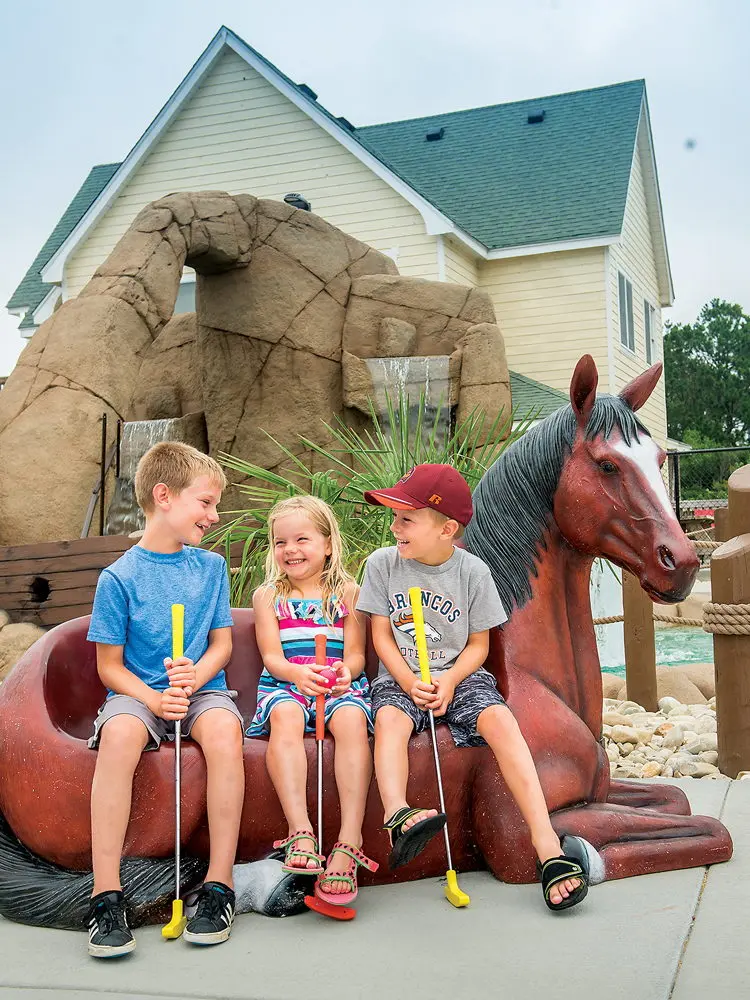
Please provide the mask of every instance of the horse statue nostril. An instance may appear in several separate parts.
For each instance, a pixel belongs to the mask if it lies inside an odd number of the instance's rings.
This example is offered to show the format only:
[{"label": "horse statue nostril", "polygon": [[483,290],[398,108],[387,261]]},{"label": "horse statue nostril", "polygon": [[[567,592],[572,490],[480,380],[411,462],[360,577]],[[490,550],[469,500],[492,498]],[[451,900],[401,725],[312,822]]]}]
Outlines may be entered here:
[{"label": "horse statue nostril", "polygon": [[676,563],[673,555],[670,549],[663,545],[658,546],[658,557],[660,562],[664,568],[670,571],[674,570],[676,567]]}]

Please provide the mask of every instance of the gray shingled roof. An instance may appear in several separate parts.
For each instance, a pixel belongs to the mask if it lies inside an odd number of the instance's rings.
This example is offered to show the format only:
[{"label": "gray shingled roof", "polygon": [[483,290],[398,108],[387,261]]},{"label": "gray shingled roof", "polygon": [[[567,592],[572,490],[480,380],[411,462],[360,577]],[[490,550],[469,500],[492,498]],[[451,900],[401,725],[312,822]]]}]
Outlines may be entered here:
[{"label": "gray shingled roof", "polygon": [[46,241],[8,302],[6,308],[11,309],[25,308],[27,312],[19,326],[21,330],[34,328],[32,313],[49,292],[52,286],[41,281],[40,272],[55,252],[62,244],[109,181],[120,164],[115,163],[94,166]]},{"label": "gray shingled roof", "polygon": [[570,402],[569,397],[562,392],[519,373],[510,371],[510,382],[513,408],[516,419],[522,419],[530,415],[537,419],[543,419]]},{"label": "gray shingled roof", "polygon": [[[539,243],[617,235],[621,231],[645,83],[639,80],[599,88],[356,129],[356,137],[444,214],[490,250]],[[528,116],[544,113],[544,120],[529,125]],[[442,138],[428,142],[426,134],[442,131]]]}]

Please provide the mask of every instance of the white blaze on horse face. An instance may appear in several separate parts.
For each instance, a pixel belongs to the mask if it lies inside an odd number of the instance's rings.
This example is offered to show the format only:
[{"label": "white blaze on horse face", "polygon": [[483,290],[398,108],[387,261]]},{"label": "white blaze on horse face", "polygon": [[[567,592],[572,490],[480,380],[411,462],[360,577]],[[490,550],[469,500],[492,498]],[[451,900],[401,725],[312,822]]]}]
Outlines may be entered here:
[{"label": "white blaze on horse face", "polygon": [[629,446],[622,439],[613,445],[613,449],[630,462],[638,469],[651,491],[656,504],[662,507],[668,520],[672,521],[676,519],[661,472],[658,459],[659,448],[651,437],[643,435],[638,439],[633,439]]}]

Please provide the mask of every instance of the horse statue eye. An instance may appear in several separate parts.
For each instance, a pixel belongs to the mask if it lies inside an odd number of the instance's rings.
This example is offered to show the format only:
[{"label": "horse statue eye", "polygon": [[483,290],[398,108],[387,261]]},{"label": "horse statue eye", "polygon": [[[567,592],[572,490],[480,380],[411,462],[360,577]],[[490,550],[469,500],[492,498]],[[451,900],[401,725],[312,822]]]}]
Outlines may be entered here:
[{"label": "horse statue eye", "polygon": [[604,460],[599,463],[599,469],[606,474],[612,474],[617,472],[617,468],[615,464],[608,460]]}]

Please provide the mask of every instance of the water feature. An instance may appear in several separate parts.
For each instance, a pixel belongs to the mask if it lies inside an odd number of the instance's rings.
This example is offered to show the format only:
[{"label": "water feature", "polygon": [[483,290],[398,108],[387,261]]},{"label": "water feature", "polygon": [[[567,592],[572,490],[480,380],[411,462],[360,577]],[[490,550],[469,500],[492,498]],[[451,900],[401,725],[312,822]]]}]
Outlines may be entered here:
[{"label": "water feature", "polygon": [[387,413],[387,396],[397,408],[401,393],[408,400],[409,428],[414,432],[418,418],[420,399],[424,396],[424,423],[427,430],[431,432],[437,418],[437,441],[445,440],[451,433],[454,406],[458,396],[457,381],[450,370],[450,360],[448,356],[435,356],[422,357],[364,358],[372,383],[372,399],[379,417]]},{"label": "water feature", "polygon": [[[672,666],[689,663],[713,663],[713,636],[696,627],[668,627],[655,630],[656,661],[657,665]],[[624,661],[619,663],[601,667],[603,671],[625,677]]]},{"label": "water feature", "polygon": [[113,497],[108,509],[104,534],[124,535],[144,528],[145,520],[135,498],[134,479],[138,463],[147,450],[160,441],[178,441],[190,444],[202,451],[208,451],[204,413],[191,413],[185,417],[125,422],[122,426],[120,450],[120,472],[115,481]]},{"label": "water feature", "polygon": [[[621,575],[622,571],[602,559],[596,559],[592,566],[590,582],[590,596],[593,619],[623,614]],[[624,650],[624,636],[623,623],[595,625],[595,629],[598,652],[602,669],[623,664],[625,659]]]}]

